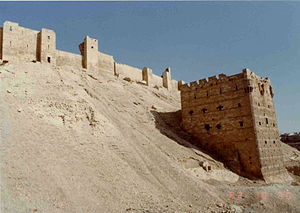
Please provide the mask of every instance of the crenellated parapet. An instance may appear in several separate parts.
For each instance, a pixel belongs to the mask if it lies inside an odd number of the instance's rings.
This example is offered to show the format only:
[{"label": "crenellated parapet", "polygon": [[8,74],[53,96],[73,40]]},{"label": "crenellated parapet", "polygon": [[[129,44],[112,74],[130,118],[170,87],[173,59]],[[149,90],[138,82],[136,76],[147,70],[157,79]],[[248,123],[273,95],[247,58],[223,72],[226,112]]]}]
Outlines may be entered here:
[{"label": "crenellated parapet", "polygon": [[280,143],[274,105],[272,100],[274,93],[269,79],[260,77],[248,69],[244,69],[241,73],[229,76],[222,74],[202,79],[179,86],[181,92],[182,120],[182,125],[184,129],[198,139],[198,145],[217,155],[234,171],[242,175],[253,178],[262,178],[269,182],[289,182],[290,178],[284,168],[282,151],[280,147]]},{"label": "crenellated parapet", "polygon": [[81,44],[79,44],[79,48],[80,54],[76,54],[56,49],[56,33],[52,30],[44,28],[38,31],[22,27],[17,23],[6,21],[0,29],[0,59],[5,62],[39,62],[55,66],[72,66],[97,71],[101,70],[101,72],[105,71],[117,76],[122,76],[138,82],[145,81],[148,86],[159,88],[164,88],[171,90],[178,91],[178,82],[171,78],[170,68],[167,68],[161,77],[153,74],[151,68],[145,68],[142,70],[138,68],[124,64],[117,63],[112,56],[99,51],[99,42],[97,39],[86,36]]}]

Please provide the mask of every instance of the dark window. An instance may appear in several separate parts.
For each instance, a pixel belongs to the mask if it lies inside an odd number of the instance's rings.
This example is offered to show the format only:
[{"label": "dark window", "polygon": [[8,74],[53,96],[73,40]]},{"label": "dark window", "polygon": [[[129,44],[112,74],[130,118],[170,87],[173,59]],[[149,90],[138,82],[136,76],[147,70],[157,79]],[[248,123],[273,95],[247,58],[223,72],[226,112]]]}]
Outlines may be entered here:
[{"label": "dark window", "polygon": [[190,110],[189,113],[191,115],[193,115],[193,110]]},{"label": "dark window", "polygon": [[275,141],[273,141],[273,144],[275,144]]},{"label": "dark window", "polygon": [[244,125],[243,121],[240,121],[239,124],[242,128]]},{"label": "dark window", "polygon": [[260,105],[260,103],[256,103],[258,104],[259,107]]},{"label": "dark window", "polygon": [[208,131],[212,128],[211,127],[209,124],[205,124],[204,128]]},{"label": "dark window", "polygon": [[95,47],[91,46],[92,49]]},{"label": "dark window", "polygon": [[261,95],[264,95],[265,90],[264,89],[264,84],[262,84],[260,88],[260,91]]},{"label": "dark window", "polygon": [[259,125],[261,125],[261,122],[259,122]]},{"label": "dark window", "polygon": [[216,127],[217,129],[221,129],[222,125],[221,127],[221,124],[217,124]]},{"label": "dark window", "polygon": [[12,46],[12,42],[10,40],[10,48]]},{"label": "dark window", "polygon": [[9,29],[11,32],[13,30],[11,25]]},{"label": "dark window", "polygon": [[267,141],[265,141],[265,144],[267,144]]},{"label": "dark window", "polygon": [[273,123],[273,127],[275,127],[275,123]]},{"label": "dark window", "polygon": [[253,91],[253,87],[249,87],[251,86],[244,88],[245,92],[248,93],[252,92]]},{"label": "dark window", "polygon": [[237,85],[235,86],[236,90],[238,90],[238,86]]},{"label": "dark window", "polygon": [[220,111],[223,109],[223,106],[220,105],[216,108]]},{"label": "dark window", "polygon": [[220,94],[222,94],[222,89],[220,87]]},{"label": "dark window", "polygon": [[51,63],[51,59],[52,58],[48,57],[47,58],[48,63]]},{"label": "dark window", "polygon": [[241,107],[241,105],[242,104],[238,103],[238,107]]},{"label": "dark window", "polygon": [[50,40],[50,36],[48,36],[48,40]]},{"label": "dark window", "polygon": [[201,111],[204,113],[208,111],[206,108],[203,108]]},{"label": "dark window", "polygon": [[268,124],[268,118],[266,118],[266,124]]}]

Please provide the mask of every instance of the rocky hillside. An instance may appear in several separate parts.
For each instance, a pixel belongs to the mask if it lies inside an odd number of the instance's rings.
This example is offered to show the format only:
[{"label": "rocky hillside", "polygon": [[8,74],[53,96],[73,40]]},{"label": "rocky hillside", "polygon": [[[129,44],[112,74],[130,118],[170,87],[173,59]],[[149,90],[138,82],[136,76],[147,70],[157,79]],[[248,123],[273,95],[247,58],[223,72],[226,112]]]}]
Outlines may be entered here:
[{"label": "rocky hillside", "polygon": [[[287,163],[296,169],[290,169],[295,180],[291,185],[273,184],[268,185],[261,181],[252,181],[242,178],[226,169],[223,165],[190,143],[189,138],[180,128],[180,93],[171,93],[165,89],[147,87],[143,83],[120,79],[103,70],[95,72],[69,67],[52,67],[35,63],[0,65],[0,123],[1,139],[0,143],[1,187],[1,213],[26,213],[30,212],[59,213],[154,212],[190,212],[300,212],[300,190],[297,169],[300,164],[300,152],[285,145],[284,150]],[[269,197],[262,197],[265,193]]]}]

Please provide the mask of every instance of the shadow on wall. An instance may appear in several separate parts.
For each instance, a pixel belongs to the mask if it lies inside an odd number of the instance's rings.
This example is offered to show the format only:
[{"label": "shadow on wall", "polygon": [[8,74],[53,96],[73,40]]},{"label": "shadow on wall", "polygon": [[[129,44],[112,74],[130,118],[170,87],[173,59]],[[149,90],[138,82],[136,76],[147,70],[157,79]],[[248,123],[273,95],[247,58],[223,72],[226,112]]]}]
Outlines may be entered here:
[{"label": "shadow on wall", "polygon": [[150,110],[155,119],[155,126],[161,133],[179,144],[188,148],[193,148],[202,152],[208,155],[215,160],[224,163],[225,167],[235,173],[241,176],[246,177],[246,175],[240,170],[241,166],[238,161],[232,162],[227,162],[220,156],[210,150],[205,149],[205,147],[202,147],[198,144],[201,144],[199,140],[190,134],[185,131],[181,128],[181,110],[173,112],[158,112],[154,110]]},{"label": "shadow on wall", "polygon": [[220,160],[218,156],[213,155],[212,153],[208,152],[197,145],[198,139],[197,139],[193,136],[185,131],[181,128],[181,110],[180,110],[173,112],[158,112],[154,110],[150,110],[151,114],[154,116],[155,120],[155,125],[158,130],[164,135],[176,142],[180,145],[184,146],[188,148],[193,148],[198,150],[210,156],[215,160]]}]

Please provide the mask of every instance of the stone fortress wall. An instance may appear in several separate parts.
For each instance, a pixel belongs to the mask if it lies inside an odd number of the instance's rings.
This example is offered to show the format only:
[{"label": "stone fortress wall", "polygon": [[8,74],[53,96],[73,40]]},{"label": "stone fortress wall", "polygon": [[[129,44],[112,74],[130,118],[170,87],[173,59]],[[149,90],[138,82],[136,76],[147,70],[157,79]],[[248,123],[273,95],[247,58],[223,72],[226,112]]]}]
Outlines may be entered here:
[{"label": "stone fortress wall", "polygon": [[277,126],[274,105],[272,99],[274,95],[269,79],[260,77],[246,69],[241,73],[230,76],[222,74],[186,84],[181,86],[182,124],[183,128],[197,138],[200,146],[208,150],[217,154],[234,171],[242,175],[255,178],[262,178],[269,182],[280,182],[289,181],[290,179],[283,165],[283,155],[280,146],[279,134]]},{"label": "stone fortress wall", "polygon": [[149,86],[161,88],[166,88],[173,91],[178,91],[178,85],[177,81],[171,78],[170,68],[163,73],[162,77],[153,74],[151,69],[145,67],[144,70],[124,64],[122,64],[115,62],[113,56],[103,53],[98,50],[98,40],[92,38],[87,36],[79,46],[80,54],[76,54],[58,50],[56,47],[56,34],[53,30],[45,29],[41,29],[41,31],[37,31],[22,27],[17,23],[6,21],[0,29],[0,59],[5,62],[19,62],[17,61],[38,62],[47,63],[56,66],[71,66],[94,70],[106,71],[121,77],[124,78],[126,77],[133,81],[142,81]]},{"label": "stone fortress wall", "polygon": [[94,70],[106,71],[122,78],[129,78],[133,81],[142,82],[151,87],[165,88],[175,92],[179,89],[181,93],[182,117],[182,125],[185,130],[197,138],[200,145],[210,151],[218,154],[228,166],[238,173],[248,177],[263,178],[269,182],[280,182],[290,179],[283,165],[283,159],[276,120],[275,111],[272,98],[274,94],[269,79],[259,77],[245,68],[242,73],[230,76],[222,74],[186,84],[182,81],[178,81],[171,79],[171,71],[168,67],[161,76],[154,75],[150,68],[146,67],[142,69],[115,62],[113,56],[98,51],[98,40],[91,38],[87,36],[79,46],[80,54],[74,54],[56,49],[56,35],[54,31],[46,29],[39,31],[28,29],[20,26],[16,23],[6,21],[0,29],[0,58],[4,62],[18,61],[39,62],[59,66],[71,66]]}]

